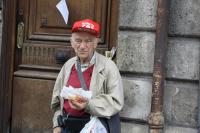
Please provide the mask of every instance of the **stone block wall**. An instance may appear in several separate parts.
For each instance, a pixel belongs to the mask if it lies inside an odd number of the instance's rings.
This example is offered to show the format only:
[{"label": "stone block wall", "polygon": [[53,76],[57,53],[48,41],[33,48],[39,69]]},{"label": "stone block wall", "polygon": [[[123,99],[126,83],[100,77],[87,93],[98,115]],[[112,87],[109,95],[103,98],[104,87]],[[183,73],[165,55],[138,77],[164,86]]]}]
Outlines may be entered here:
[{"label": "stone block wall", "polygon": [[167,60],[167,77],[164,95],[164,110],[166,121],[166,126],[165,131],[175,133],[197,133],[197,126],[198,100],[199,82],[198,84],[199,76],[199,66],[200,34],[200,15],[199,17],[200,12],[199,8],[200,8],[200,0],[171,0],[170,8],[169,31],[169,36]]},{"label": "stone block wall", "polygon": [[[147,122],[147,117],[150,112],[151,104],[152,78],[155,42],[157,0],[120,0],[120,7],[119,24],[118,39],[117,64],[122,74],[125,94],[125,105],[121,113],[122,121],[122,133],[149,133],[149,128]],[[166,64],[166,77],[164,95],[164,108],[165,124],[164,133],[197,133],[197,113],[199,69],[200,25],[200,0],[170,0],[169,30],[167,55]]]},{"label": "stone block wall", "polygon": [[152,82],[153,62],[154,58],[155,40],[156,13],[157,5],[157,0],[148,0],[150,1],[142,0],[120,0],[120,10],[118,40],[117,61],[117,65],[121,72],[123,79],[124,88],[125,96],[125,104],[123,109],[121,113],[122,121],[122,133],[149,133],[149,127],[147,123],[147,118],[150,112],[151,106]]}]

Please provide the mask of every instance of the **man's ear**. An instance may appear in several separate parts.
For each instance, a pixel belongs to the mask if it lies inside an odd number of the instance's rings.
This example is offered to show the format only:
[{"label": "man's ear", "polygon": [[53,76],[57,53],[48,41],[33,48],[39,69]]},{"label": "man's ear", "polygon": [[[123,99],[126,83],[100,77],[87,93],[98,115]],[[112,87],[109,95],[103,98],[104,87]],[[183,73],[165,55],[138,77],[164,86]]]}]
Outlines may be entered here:
[{"label": "man's ear", "polygon": [[100,41],[100,38],[95,38],[97,39],[97,43],[101,42]]},{"label": "man's ear", "polygon": [[100,40],[101,39],[97,38],[94,40],[96,41],[95,44],[95,48],[96,48],[98,44],[100,41]]},{"label": "man's ear", "polygon": [[96,42],[93,44],[95,49],[97,48],[98,42],[98,41],[96,40],[94,41],[97,41],[97,42]]},{"label": "man's ear", "polygon": [[70,38],[70,43],[73,48],[72,37],[72,35]]},{"label": "man's ear", "polygon": [[99,38],[95,38],[95,42],[97,45],[100,41],[100,39]]}]

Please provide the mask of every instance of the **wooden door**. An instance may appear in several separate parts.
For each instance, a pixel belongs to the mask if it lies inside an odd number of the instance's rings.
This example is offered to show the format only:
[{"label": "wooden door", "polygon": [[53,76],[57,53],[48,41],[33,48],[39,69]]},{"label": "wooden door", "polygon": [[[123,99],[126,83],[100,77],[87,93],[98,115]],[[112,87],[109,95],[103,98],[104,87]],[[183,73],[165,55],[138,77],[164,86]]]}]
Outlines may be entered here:
[{"label": "wooden door", "polygon": [[[66,0],[69,10],[69,21],[67,25],[64,22],[63,18],[56,8],[56,4],[60,1],[58,0],[9,0],[5,1],[6,8],[5,13],[11,16],[4,15],[4,21],[6,24],[10,17],[14,20],[10,28],[9,25],[5,24],[10,32],[3,42],[9,42],[8,44],[4,44],[9,56],[4,61],[5,64],[10,59],[9,69],[1,68],[6,70],[4,75],[12,78],[8,78],[12,81],[12,85],[7,85],[11,82],[5,82],[3,86],[6,91],[0,91],[3,92],[8,92],[8,97],[4,97],[5,100],[11,97],[8,101],[8,105],[4,105],[8,112],[2,111],[1,117],[5,114],[5,118],[11,120],[10,132],[15,133],[48,133],[52,132],[52,116],[50,108],[51,97],[54,84],[57,75],[61,67],[65,61],[74,56],[74,52],[70,45],[71,27],[76,20],[90,18],[100,23],[101,29],[100,36],[100,43],[98,46],[98,51],[103,54],[105,51],[110,49],[114,46],[116,46],[117,24],[117,16],[118,0]],[[7,46],[11,46],[12,51],[9,50]]]}]

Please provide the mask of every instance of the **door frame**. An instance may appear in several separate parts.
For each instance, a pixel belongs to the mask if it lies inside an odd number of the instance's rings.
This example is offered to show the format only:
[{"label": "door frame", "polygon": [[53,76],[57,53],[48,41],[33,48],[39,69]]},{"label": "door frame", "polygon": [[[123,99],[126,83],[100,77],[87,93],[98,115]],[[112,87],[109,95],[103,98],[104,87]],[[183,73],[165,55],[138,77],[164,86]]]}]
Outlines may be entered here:
[{"label": "door frame", "polygon": [[16,30],[16,0],[3,0],[3,18],[2,37],[1,56],[0,62],[1,60],[0,73],[0,132],[2,133],[6,133],[10,132],[10,127],[12,116],[11,118],[12,110],[12,85],[14,66],[14,53],[16,37],[15,35],[16,33],[15,28]]},{"label": "door frame", "polygon": [[[16,36],[16,19],[17,13],[16,9],[17,5],[17,0],[3,0],[3,17],[2,38],[1,54],[0,59],[0,132],[2,133],[6,133],[10,132],[12,117],[12,101],[13,75],[15,62],[14,61]],[[118,28],[118,24],[119,4],[119,0],[112,0],[112,6],[109,18],[110,20],[110,34],[117,37]],[[113,40],[109,40],[109,43],[118,45],[117,44],[117,39]]]}]

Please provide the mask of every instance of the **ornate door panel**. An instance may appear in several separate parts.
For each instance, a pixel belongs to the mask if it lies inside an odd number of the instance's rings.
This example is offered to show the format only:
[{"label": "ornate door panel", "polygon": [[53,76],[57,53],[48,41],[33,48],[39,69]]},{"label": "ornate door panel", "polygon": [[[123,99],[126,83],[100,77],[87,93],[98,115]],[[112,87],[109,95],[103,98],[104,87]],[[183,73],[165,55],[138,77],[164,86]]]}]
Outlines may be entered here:
[{"label": "ornate door panel", "polygon": [[16,40],[14,57],[15,61],[14,68],[13,86],[12,111],[11,133],[32,133],[36,132],[38,133],[51,132],[52,126],[51,118],[52,116],[50,106],[52,91],[56,77],[61,67],[65,61],[74,56],[74,52],[70,44],[71,29],[72,25],[76,20],[90,18],[100,23],[101,28],[100,37],[101,42],[98,46],[98,51],[103,54],[107,50],[116,45],[116,39],[117,15],[116,11],[118,1],[112,0],[66,0],[69,11],[69,20],[67,25],[65,24],[60,12],[56,9],[56,5],[60,0],[18,0],[16,3],[16,10],[17,14],[16,19],[16,32],[15,36]]},{"label": "ornate door panel", "polygon": [[12,133],[42,133],[47,132],[51,133],[52,132],[51,119],[52,115],[49,106],[50,108],[51,95],[52,91],[51,89],[54,83],[54,81],[52,80],[38,79],[29,78],[15,77],[14,82],[15,85],[13,89],[13,94],[14,92],[13,99],[13,108],[12,113],[13,111],[12,129]]},{"label": "ornate door panel", "polygon": [[64,22],[60,13],[56,8],[56,4],[58,3],[58,0],[51,0],[51,2],[48,0],[19,0],[18,3],[18,29],[25,29],[23,30],[18,30],[18,39],[23,41],[17,45],[21,48],[17,50],[21,55],[21,59],[16,59],[19,61],[16,63],[22,67],[36,67],[33,65],[38,65],[55,67],[59,66],[59,62],[63,58],[58,55],[64,55],[63,59],[68,59],[74,55],[71,47],[69,42],[71,34],[71,27],[73,23],[77,20],[86,18],[90,18],[95,20],[100,23],[101,27],[101,35],[100,39],[101,41],[98,48],[99,51],[104,54],[104,51],[116,44],[109,44],[110,34],[111,34],[109,26],[110,22],[110,16],[111,4],[110,0],[66,0],[69,10],[69,21],[67,25]]}]

